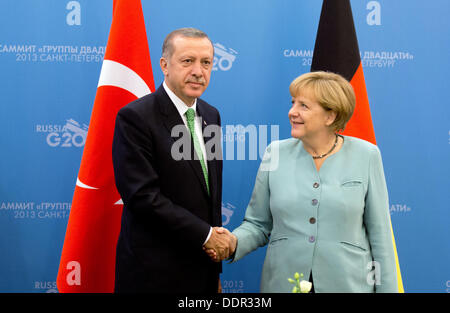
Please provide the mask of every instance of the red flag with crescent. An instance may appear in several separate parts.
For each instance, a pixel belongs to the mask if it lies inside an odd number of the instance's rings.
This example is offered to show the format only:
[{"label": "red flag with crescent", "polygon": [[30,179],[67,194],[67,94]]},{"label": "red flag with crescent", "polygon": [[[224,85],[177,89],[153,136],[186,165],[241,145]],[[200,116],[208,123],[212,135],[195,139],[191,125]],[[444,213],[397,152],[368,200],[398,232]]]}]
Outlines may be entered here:
[{"label": "red flag with crescent", "polygon": [[57,278],[57,287],[60,292],[114,292],[116,243],[119,235],[123,203],[115,186],[112,158],[112,143],[116,116],[120,108],[134,100],[154,91],[155,89],[144,19],[140,0],[114,0],[113,5],[113,18],[101,71],[87,136],[72,202]]}]

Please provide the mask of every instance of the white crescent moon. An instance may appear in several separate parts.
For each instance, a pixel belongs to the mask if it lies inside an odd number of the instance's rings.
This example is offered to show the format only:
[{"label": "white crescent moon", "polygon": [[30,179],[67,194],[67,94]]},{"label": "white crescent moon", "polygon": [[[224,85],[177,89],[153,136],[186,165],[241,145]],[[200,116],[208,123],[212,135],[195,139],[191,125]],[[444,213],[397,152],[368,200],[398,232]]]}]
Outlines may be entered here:
[{"label": "white crescent moon", "polygon": [[[104,60],[103,62],[101,71],[97,88],[103,86],[112,86],[124,89],[136,96],[138,98],[146,95],[151,93],[150,89],[142,78],[135,72],[128,67],[120,63],[110,60]],[[84,184],[77,176],[76,186],[87,189],[100,189]],[[123,204],[122,199],[114,203],[118,205]]]},{"label": "white crescent moon", "polygon": [[98,87],[103,86],[114,86],[128,91],[134,95],[138,98],[146,95],[151,93],[150,89],[142,78],[135,72],[126,66],[120,63],[114,61],[108,60],[104,60],[102,67],[98,84]]},{"label": "white crescent moon", "polygon": [[87,189],[93,189],[95,190],[100,188],[92,187],[81,182],[77,176],[76,186]]}]

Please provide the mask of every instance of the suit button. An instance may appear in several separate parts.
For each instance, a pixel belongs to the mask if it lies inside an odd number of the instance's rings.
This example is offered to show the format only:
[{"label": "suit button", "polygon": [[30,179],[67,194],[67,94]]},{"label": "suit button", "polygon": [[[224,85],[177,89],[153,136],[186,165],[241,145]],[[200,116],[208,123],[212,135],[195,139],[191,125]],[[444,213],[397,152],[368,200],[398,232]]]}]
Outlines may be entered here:
[{"label": "suit button", "polygon": [[314,236],[310,236],[309,239],[309,241],[310,243],[314,243],[315,241],[315,237]]},{"label": "suit button", "polygon": [[314,205],[314,206],[318,204],[318,200],[317,199],[313,199],[312,201],[312,205]]},{"label": "suit button", "polygon": [[315,224],[316,223],[316,219],[313,217],[311,217],[309,221],[311,224]]},{"label": "suit button", "polygon": [[319,187],[319,183],[315,182],[313,185],[314,188],[318,188]]}]

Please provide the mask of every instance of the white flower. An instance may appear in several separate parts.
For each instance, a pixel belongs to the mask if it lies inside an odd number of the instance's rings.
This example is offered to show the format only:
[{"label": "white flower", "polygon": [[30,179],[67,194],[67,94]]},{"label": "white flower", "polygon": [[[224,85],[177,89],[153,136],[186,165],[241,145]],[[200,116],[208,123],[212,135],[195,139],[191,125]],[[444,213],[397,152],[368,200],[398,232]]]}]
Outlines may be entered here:
[{"label": "white flower", "polygon": [[291,283],[295,285],[293,289],[292,288],[292,293],[309,293],[312,288],[312,283],[308,281],[302,280],[300,282],[300,278],[301,278],[304,276],[302,272],[300,275],[297,271],[294,275],[295,280],[291,278],[288,278],[289,283]]},{"label": "white flower", "polygon": [[300,292],[303,293],[309,293],[312,287],[312,283],[308,281],[303,280],[301,281],[300,282]]}]

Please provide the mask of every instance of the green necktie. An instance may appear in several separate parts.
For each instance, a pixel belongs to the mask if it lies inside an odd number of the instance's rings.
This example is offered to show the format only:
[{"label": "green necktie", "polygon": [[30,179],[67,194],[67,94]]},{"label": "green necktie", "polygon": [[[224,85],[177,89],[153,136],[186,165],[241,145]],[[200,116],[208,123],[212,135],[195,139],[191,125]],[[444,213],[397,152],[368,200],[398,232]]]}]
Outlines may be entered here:
[{"label": "green necktie", "polygon": [[188,127],[190,131],[194,144],[194,148],[197,155],[201,164],[201,165],[207,188],[208,194],[209,196],[209,186],[208,175],[205,163],[203,158],[203,154],[201,150],[199,141],[195,132],[194,120],[195,114],[194,110],[191,108],[187,110],[186,114]]}]

